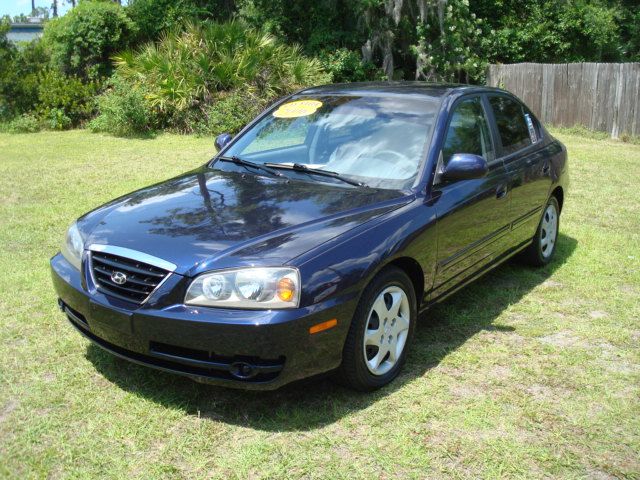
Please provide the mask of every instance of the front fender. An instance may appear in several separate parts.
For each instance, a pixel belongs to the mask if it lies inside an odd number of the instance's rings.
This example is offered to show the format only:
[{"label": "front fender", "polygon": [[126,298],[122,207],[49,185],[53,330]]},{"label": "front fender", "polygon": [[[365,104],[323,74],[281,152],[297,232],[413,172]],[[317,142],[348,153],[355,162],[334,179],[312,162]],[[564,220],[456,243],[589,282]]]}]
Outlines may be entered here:
[{"label": "front fender", "polygon": [[347,294],[359,298],[365,287],[380,270],[395,260],[405,257],[415,260],[422,269],[424,280],[424,291],[428,291],[433,283],[436,253],[436,213],[434,208],[427,205],[422,197],[416,196],[412,202],[400,208],[343,235],[324,245],[321,251],[310,252],[296,259],[295,263],[300,270],[304,286],[300,305],[311,305],[328,299],[334,296]]}]

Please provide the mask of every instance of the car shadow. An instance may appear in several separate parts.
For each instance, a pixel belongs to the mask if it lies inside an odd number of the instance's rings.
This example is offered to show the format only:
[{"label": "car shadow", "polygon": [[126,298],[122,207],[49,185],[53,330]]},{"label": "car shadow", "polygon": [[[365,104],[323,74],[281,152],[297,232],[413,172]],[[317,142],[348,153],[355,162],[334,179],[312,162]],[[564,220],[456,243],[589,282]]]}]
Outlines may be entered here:
[{"label": "car shadow", "polygon": [[332,382],[329,376],[313,378],[291,384],[272,392],[256,392],[228,389],[197,383],[187,378],[139,366],[115,357],[92,344],[87,347],[86,357],[103,376],[123,389],[169,408],[202,418],[267,431],[299,431],[312,430],[330,424],[351,413],[369,406],[436,367],[449,353],[455,350],[480,331],[489,330],[506,334],[514,328],[493,323],[500,313],[546,280],[572,256],[578,240],[560,233],[555,260],[545,267],[537,269],[523,266],[515,261],[507,262],[431,309],[421,317],[409,357],[401,375],[389,385],[373,393],[358,393]]}]

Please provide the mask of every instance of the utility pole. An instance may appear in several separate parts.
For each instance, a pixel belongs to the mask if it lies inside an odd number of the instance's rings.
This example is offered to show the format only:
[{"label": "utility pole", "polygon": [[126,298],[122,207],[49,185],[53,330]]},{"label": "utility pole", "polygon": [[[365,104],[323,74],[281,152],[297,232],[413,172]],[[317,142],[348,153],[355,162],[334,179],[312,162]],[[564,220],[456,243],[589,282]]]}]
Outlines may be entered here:
[{"label": "utility pole", "polygon": [[35,0],[31,0],[31,4],[32,8],[31,13],[32,17],[35,13]]},{"label": "utility pole", "polygon": [[54,18],[58,17],[58,0],[53,0],[52,7],[53,16]]}]

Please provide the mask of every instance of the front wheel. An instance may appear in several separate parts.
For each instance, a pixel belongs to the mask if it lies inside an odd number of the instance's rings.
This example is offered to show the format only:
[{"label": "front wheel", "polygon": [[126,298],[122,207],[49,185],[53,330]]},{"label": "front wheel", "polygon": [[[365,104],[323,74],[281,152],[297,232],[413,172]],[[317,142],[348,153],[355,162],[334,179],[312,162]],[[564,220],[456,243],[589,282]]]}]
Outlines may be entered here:
[{"label": "front wheel", "polygon": [[556,198],[552,196],[547,203],[535,235],[531,244],[528,248],[523,251],[522,258],[531,265],[536,266],[543,266],[549,263],[552,259],[556,249],[556,245],[559,228],[559,220],[560,210],[558,202]]},{"label": "front wheel", "polygon": [[404,363],[409,345],[414,333],[417,316],[416,297],[412,282],[402,270],[391,266],[376,276],[365,290],[356,311],[344,346],[342,363],[338,373],[341,381],[349,387],[363,391],[370,391],[381,387],[392,381],[399,373]]}]

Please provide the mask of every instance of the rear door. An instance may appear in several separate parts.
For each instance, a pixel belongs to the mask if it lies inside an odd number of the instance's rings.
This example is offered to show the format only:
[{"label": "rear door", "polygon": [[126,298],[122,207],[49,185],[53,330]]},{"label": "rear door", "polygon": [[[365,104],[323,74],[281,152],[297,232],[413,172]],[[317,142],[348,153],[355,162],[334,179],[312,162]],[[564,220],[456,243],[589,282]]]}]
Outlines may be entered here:
[{"label": "rear door", "polygon": [[487,114],[487,104],[480,95],[462,97],[452,108],[436,172],[442,171],[454,153],[469,153],[483,156],[488,161],[489,171],[484,178],[445,182],[436,174],[433,192],[440,196],[435,203],[437,214],[437,263],[435,280],[431,298],[436,298],[451,291],[478,272],[486,268],[506,249],[509,242],[509,209],[507,185],[509,178],[501,160],[496,158],[495,149]]},{"label": "rear door", "polygon": [[512,234],[514,245],[518,245],[531,239],[535,233],[552,184],[550,159],[542,147],[541,130],[539,124],[531,112],[520,102],[508,94],[489,94],[488,98],[497,131],[498,152],[509,175],[510,205],[510,216],[513,230]]}]

